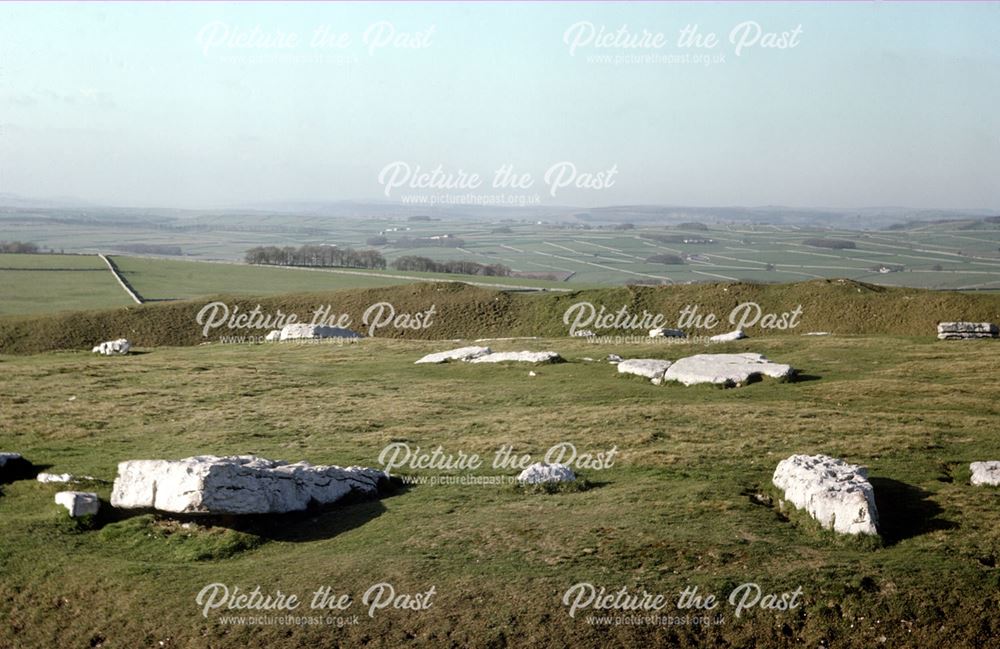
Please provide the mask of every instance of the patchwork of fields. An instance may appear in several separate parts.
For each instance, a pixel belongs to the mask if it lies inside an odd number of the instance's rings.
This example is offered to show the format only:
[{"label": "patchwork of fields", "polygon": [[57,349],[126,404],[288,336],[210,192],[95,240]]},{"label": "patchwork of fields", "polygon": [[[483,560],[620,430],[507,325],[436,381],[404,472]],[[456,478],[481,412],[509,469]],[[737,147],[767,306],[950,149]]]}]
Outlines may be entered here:
[{"label": "patchwork of fields", "polygon": [[[129,254],[120,247],[137,244],[179,246],[187,259],[241,261],[246,250],[256,246],[296,246],[319,243],[366,249],[370,238],[384,236],[389,244],[374,246],[390,261],[412,254],[438,260],[465,260],[485,264],[503,264],[520,273],[553,274],[570,286],[617,285],[628,283],[677,283],[719,281],[795,282],[815,278],[841,277],[886,285],[954,289],[1000,290],[1000,223],[981,220],[958,220],[912,225],[904,229],[852,230],[784,225],[710,224],[706,229],[644,224],[631,229],[508,220],[480,221],[445,219],[414,221],[403,218],[338,218],[280,215],[212,215],[175,221],[168,226],[151,217],[104,221],[98,218],[57,221],[10,213],[0,215],[1,238],[28,241],[66,252]],[[234,283],[269,293],[271,284],[302,291],[315,280],[278,279],[215,269],[219,282],[198,279],[209,271],[176,272],[155,270],[146,265],[141,271],[149,274],[157,299],[229,291]],[[395,244],[401,239],[427,239],[447,235],[461,240],[461,246],[403,247]],[[353,280],[324,278],[315,288],[382,285],[377,279],[356,275]],[[809,246],[809,239],[837,239],[853,243],[851,250]],[[649,260],[655,255],[681,256],[683,263],[665,264]],[[506,283],[535,286],[531,279],[507,278]]]}]

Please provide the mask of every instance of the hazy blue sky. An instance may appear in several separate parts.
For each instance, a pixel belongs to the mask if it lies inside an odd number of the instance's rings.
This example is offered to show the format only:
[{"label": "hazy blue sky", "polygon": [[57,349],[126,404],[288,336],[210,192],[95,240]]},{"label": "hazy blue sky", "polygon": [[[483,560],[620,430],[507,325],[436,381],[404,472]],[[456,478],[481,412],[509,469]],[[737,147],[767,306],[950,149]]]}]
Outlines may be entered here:
[{"label": "hazy blue sky", "polygon": [[[531,192],[552,203],[585,205],[632,204],[971,207],[1000,207],[1000,3],[864,3],[460,4],[456,3],[322,4],[309,2],[287,5],[206,3],[0,4],[0,191],[33,196],[70,196],[122,205],[212,206],[276,200],[386,199],[378,172],[392,162],[480,174],[488,184],[495,169],[507,163],[536,179]],[[564,37],[570,26],[583,22],[612,31],[663,33],[666,45],[657,49],[580,46],[572,55]],[[571,161],[581,173],[617,169],[611,188],[562,190],[552,198],[543,176],[551,164]],[[729,32],[744,21],[757,22],[765,33],[802,29],[794,49],[747,47],[737,57]],[[257,27],[262,34],[298,34],[297,47],[229,47],[214,39]],[[397,34],[424,32],[419,48],[367,47],[365,33],[382,20]],[[680,48],[677,33],[689,23],[720,37],[715,49]],[[314,30],[325,28],[350,39],[344,47],[313,47]],[[659,56],[659,61],[615,64],[592,56]],[[710,64],[662,60],[681,54],[708,56]]]}]

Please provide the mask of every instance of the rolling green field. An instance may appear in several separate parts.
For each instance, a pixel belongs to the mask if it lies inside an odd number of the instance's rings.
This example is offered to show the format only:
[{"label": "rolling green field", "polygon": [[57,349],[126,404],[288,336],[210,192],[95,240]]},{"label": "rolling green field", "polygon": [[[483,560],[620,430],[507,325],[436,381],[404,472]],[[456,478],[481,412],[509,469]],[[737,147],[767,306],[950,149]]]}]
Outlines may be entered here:
[{"label": "rolling green field", "polygon": [[[565,290],[561,283],[541,280],[351,269],[327,269],[317,270],[256,266],[242,264],[113,255],[113,259],[126,279],[145,301],[187,299],[220,294],[249,295],[269,295],[293,292],[330,291],[348,288],[385,287],[427,281],[458,281],[518,290],[543,288]],[[126,306],[133,303],[97,255],[43,254],[0,254],[0,316]]]},{"label": "rolling green field", "polygon": [[[578,470],[590,488],[539,494],[499,485],[415,485],[384,498],[301,515],[252,520],[194,519],[107,510],[90,524],[73,525],[51,501],[59,487],[25,480],[3,485],[0,497],[0,646],[201,647],[312,646],[558,646],[986,647],[1000,634],[997,594],[1000,583],[1000,491],[968,485],[969,461],[999,458],[1000,389],[995,381],[996,341],[941,343],[929,337],[845,336],[807,339],[798,336],[743,341],[720,346],[718,351],[756,351],[802,370],[795,383],[761,382],[731,390],[652,384],[636,377],[622,377],[602,359],[608,353],[676,359],[700,348],[612,346],[565,338],[497,343],[495,349],[556,349],[570,362],[536,367],[467,365],[417,366],[413,361],[450,343],[369,339],[353,345],[218,345],[149,348],[119,359],[72,352],[0,357],[0,450],[19,452],[45,470],[93,476],[102,481],[85,485],[107,499],[119,460],[252,453],[285,460],[375,466],[381,449],[391,442],[489,458],[505,443],[537,460],[553,445],[570,441],[584,454],[619,449],[611,468]],[[796,511],[781,512],[769,480],[777,462],[790,454],[823,452],[869,466],[882,518],[882,542],[836,538]],[[667,595],[672,616],[698,615],[673,607],[680,590],[692,587],[723,598],[742,583],[755,582],[767,593],[802,592],[795,610],[745,609],[739,617],[726,601],[717,611],[721,625],[601,624],[588,609],[570,618],[563,593],[579,583]],[[224,609],[203,614],[195,596],[211,583],[308,595],[324,585],[352,597],[345,625],[227,624]],[[361,595],[378,582],[391,582],[398,593],[436,592],[428,610],[379,609],[370,617]],[[411,476],[467,475],[466,471],[398,470]],[[513,475],[487,466],[473,475]]]},{"label": "rolling green field", "polygon": [[49,312],[104,308],[129,305],[133,302],[116,282],[104,262],[95,255],[50,255],[0,254],[0,315]]}]

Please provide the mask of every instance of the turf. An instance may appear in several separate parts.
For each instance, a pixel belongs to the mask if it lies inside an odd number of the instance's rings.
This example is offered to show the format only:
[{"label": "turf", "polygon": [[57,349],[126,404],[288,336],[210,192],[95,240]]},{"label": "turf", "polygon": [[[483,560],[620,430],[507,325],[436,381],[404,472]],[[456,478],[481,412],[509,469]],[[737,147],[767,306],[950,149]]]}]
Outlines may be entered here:
[{"label": "turf", "polygon": [[[790,383],[764,381],[733,390],[653,384],[619,374],[600,358],[609,353],[668,358],[704,350],[699,347],[606,345],[565,338],[492,344],[498,349],[557,349],[570,361],[527,370],[524,366],[414,365],[412,360],[452,344],[426,341],[368,339],[352,345],[220,345],[148,348],[119,359],[72,352],[0,357],[0,445],[52,470],[112,480],[118,460],[240,453],[319,463],[377,465],[380,450],[390,442],[491,456],[504,443],[537,459],[553,444],[572,441],[582,453],[620,450],[612,468],[580,471],[589,489],[535,494],[505,486],[415,485],[383,499],[269,521],[179,520],[155,515],[108,515],[76,528],[51,503],[57,487],[23,480],[2,486],[0,539],[0,645],[133,647],[378,646],[672,646],[985,647],[997,637],[1000,537],[1000,491],[969,486],[968,462],[1000,457],[996,426],[1000,414],[995,341],[949,343],[921,337],[885,336],[765,337],[718,346],[719,351],[757,351],[801,369],[800,380]],[[768,481],[776,463],[788,454],[822,452],[869,466],[879,498],[884,540],[880,543],[836,538],[793,510],[782,514]],[[589,624],[582,613],[571,619],[561,598],[570,585],[582,583],[675,595],[687,586],[722,596],[746,581],[779,593],[802,587],[802,605],[793,611],[748,611],[738,618],[723,605],[724,624],[709,627]],[[222,624],[220,610],[203,617],[194,597],[212,582],[306,594],[326,585],[352,596],[359,621],[343,626]],[[380,610],[371,618],[359,600],[368,586],[385,580],[407,594],[436,589],[429,610]],[[434,477],[440,471],[410,469],[409,474]],[[90,485],[107,499],[111,484]],[[515,474],[486,468],[476,475]]]}]

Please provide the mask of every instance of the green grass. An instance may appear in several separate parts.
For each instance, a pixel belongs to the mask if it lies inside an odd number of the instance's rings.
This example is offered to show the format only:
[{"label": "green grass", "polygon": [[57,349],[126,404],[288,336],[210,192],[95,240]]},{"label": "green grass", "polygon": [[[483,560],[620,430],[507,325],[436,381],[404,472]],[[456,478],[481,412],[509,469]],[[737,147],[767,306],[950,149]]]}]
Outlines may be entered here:
[{"label": "green grass", "polygon": [[[929,337],[849,336],[806,338],[788,336],[727,343],[717,351],[757,351],[801,369],[805,379],[791,384],[765,381],[732,390],[664,385],[618,376],[613,366],[582,357],[678,357],[704,348],[595,345],[566,338],[496,344],[496,349],[557,349],[571,362],[535,368],[535,378],[522,366],[412,365],[423,354],[451,347],[451,342],[367,340],[355,345],[218,345],[150,348],[124,358],[103,358],[79,351],[0,357],[0,450],[15,450],[50,470],[113,479],[118,460],[242,453],[317,463],[373,465],[388,442],[491,456],[504,443],[537,459],[553,444],[572,441],[582,452],[619,448],[619,459],[606,471],[580,471],[591,488],[544,493],[493,486],[413,486],[386,498],[278,520],[246,523],[209,519],[188,527],[168,516],[103,514],[88,529],[69,526],[51,501],[59,486],[22,481],[2,486],[0,541],[0,646],[231,647],[400,646],[677,646],[984,647],[999,635],[996,592],[1000,584],[1000,491],[968,485],[969,461],[1000,458],[1000,388],[995,381],[996,342],[943,343]],[[752,612],[736,619],[724,604],[725,625],[708,628],[629,626],[596,627],[568,616],[560,597],[580,581],[672,595],[688,586],[723,595],[740,583],[754,581],[770,592],[803,588],[803,606],[792,612]],[[869,466],[882,508],[883,543],[836,538],[801,515],[761,504],[777,461],[791,454],[823,452]],[[356,601],[357,626],[223,626],[216,611],[204,620],[193,598],[208,583],[308,594],[325,584],[358,600],[369,585],[390,580],[400,592],[437,591],[429,611],[380,611],[371,619]],[[98,484],[96,489],[106,500],[111,484]]]},{"label": "green grass", "polygon": [[406,284],[421,280],[444,281],[459,281],[517,286],[556,287],[558,283],[533,280],[522,281],[518,279],[355,269],[319,269],[315,270],[253,266],[241,264],[213,263],[142,258],[115,255],[113,258],[126,278],[145,299],[185,299],[222,293],[252,295],[315,291],[327,291],[348,288],[365,288]]},{"label": "green grass", "polygon": [[37,313],[107,308],[132,304],[131,300],[117,283],[105,264],[96,255],[0,254],[0,316],[16,314]]}]

